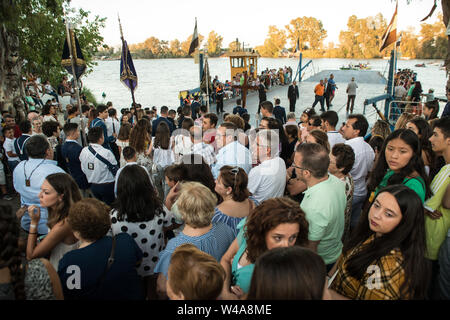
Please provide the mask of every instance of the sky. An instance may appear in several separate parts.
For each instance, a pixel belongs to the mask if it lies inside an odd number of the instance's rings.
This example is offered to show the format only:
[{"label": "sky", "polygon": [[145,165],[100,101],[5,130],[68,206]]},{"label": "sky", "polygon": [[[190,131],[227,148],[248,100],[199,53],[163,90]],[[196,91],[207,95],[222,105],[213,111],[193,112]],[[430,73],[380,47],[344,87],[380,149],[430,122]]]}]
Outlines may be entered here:
[{"label": "sky", "polygon": [[[395,1],[389,0],[321,0],[317,1],[307,0],[231,0],[223,1],[199,0],[72,0],[70,6],[90,11],[92,15],[107,17],[106,26],[102,32],[105,43],[111,46],[118,46],[120,42],[119,26],[117,16],[119,12],[125,39],[130,44],[140,43],[153,35],[161,40],[172,40],[176,38],[183,41],[192,35],[196,17],[198,26],[198,32],[207,38],[209,32],[213,30],[224,38],[222,47],[227,47],[229,43],[238,39],[246,46],[254,47],[263,44],[271,24],[283,29],[293,19],[304,16],[313,17],[321,20],[328,36],[324,42],[325,46],[330,42],[338,43],[340,31],[347,29],[348,16],[355,15],[360,19],[382,13],[388,24],[395,10]],[[409,26],[414,26],[416,32],[420,32],[420,20],[428,14],[433,4],[433,0],[414,0],[408,5],[406,0],[399,0],[398,15],[398,30],[405,30]],[[432,17],[428,19],[425,23],[434,23],[437,19],[438,12],[442,12],[440,0],[438,6]]]}]

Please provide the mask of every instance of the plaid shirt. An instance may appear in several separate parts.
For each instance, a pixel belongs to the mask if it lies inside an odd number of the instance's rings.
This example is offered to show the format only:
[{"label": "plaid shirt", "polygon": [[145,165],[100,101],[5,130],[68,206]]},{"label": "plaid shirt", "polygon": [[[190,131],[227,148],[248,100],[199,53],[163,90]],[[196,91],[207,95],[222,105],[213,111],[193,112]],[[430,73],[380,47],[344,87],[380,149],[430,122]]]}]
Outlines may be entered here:
[{"label": "plaid shirt", "polygon": [[216,156],[214,152],[214,148],[210,145],[207,144],[203,142],[199,143],[197,143],[193,145],[192,149],[192,153],[195,154],[200,154],[205,160],[208,165],[213,165],[216,161]]},{"label": "plaid shirt", "polygon": [[401,299],[400,288],[405,280],[404,275],[404,270],[402,266],[403,260],[403,256],[399,249],[392,250],[389,254],[380,258],[371,265],[364,276],[361,280],[356,279],[349,275],[346,269],[346,263],[350,257],[360,250],[375,239],[375,235],[373,235],[361,245],[352,250],[348,256],[342,256],[338,261],[337,274],[330,287],[338,293],[348,298],[355,300],[397,300]]}]

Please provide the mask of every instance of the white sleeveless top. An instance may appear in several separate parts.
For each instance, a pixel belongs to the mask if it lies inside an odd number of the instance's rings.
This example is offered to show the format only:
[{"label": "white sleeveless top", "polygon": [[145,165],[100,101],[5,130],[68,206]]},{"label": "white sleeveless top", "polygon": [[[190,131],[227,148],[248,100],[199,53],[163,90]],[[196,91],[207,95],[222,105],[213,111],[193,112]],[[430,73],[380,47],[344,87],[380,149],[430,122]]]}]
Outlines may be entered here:
[{"label": "white sleeveless top", "polygon": [[64,255],[68,252],[79,248],[79,241],[77,241],[77,242],[71,245],[66,244],[62,242],[56,245],[56,246],[52,251],[50,257],[50,263],[52,264],[56,271],[58,271],[58,266],[59,262]]}]

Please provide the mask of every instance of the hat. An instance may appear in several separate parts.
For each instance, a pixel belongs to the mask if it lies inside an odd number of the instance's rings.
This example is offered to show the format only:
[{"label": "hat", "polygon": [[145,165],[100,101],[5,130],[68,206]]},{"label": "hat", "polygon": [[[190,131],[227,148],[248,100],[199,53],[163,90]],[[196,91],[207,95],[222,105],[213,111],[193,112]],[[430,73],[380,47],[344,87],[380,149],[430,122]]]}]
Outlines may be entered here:
[{"label": "hat", "polygon": [[434,89],[432,88],[429,89],[430,92],[434,92]]}]

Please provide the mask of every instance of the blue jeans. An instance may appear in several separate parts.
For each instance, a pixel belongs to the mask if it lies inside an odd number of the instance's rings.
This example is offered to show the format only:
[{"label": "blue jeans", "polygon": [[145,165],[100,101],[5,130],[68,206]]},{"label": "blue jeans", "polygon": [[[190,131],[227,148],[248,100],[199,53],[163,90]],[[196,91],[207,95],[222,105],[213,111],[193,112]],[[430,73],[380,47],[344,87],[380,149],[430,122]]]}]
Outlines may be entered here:
[{"label": "blue jeans", "polygon": [[318,102],[320,102],[321,107],[321,111],[325,111],[324,108],[324,96],[320,96],[316,95],[315,98],[315,100],[312,106],[313,109],[317,103]]}]

